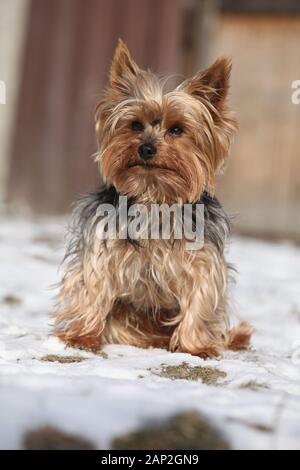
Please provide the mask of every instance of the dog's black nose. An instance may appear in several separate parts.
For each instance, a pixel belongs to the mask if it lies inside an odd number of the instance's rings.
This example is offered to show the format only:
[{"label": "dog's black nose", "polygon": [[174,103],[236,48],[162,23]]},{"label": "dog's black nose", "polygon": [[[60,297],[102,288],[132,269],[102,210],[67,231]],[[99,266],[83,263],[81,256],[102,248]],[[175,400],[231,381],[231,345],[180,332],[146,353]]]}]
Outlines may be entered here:
[{"label": "dog's black nose", "polygon": [[144,160],[148,160],[153,158],[155,155],[157,151],[154,145],[150,143],[146,144],[142,144],[138,149],[139,156]]}]

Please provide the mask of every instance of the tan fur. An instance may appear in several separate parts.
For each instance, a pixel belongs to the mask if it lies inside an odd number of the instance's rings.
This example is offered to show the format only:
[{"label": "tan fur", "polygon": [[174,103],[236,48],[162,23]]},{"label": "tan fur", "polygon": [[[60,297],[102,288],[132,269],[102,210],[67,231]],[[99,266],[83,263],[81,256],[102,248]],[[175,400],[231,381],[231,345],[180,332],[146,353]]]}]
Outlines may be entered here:
[{"label": "tan fur", "polygon": [[67,267],[60,295],[60,305],[65,307],[56,318],[56,327],[64,325],[64,334],[59,336],[70,345],[93,350],[110,343],[130,344],[141,347],[167,347],[173,351],[187,352],[204,357],[218,354],[227,347],[234,350],[247,348],[252,329],[245,325],[228,331],[228,321],[226,315],[226,268],[223,260],[212,246],[208,245],[196,252],[188,252],[180,248],[176,250],[176,255],[167,247],[168,241],[146,241],[139,257],[135,247],[119,240],[109,241],[107,250],[96,241],[93,252],[88,254],[83,265]]},{"label": "tan fur", "polygon": [[[96,126],[100,151],[97,159],[103,179],[109,184],[113,184],[120,193],[139,196],[151,187],[155,188],[155,199],[151,202],[196,202],[205,190],[214,192],[215,176],[226,159],[233,134],[236,128],[236,120],[226,106],[225,99],[227,93],[230,63],[226,58],[221,59],[205,71],[182,83],[176,90],[164,93],[157,77],[150,72],[142,71],[132,60],[126,47],[121,41],[116,52],[111,71],[111,86],[97,107],[96,116]],[[159,151],[153,167],[146,172],[137,154],[137,149],[140,144],[140,138],[133,139],[130,123],[136,119],[145,125],[144,139],[154,140]],[[173,124],[180,124],[185,131],[181,139],[173,139],[164,132]],[[159,122],[156,126],[150,126],[153,121]]]},{"label": "tan fur", "polygon": [[[185,241],[177,242],[175,250],[171,240],[146,240],[138,249],[125,240],[108,240],[106,244],[96,238],[82,256],[71,260],[68,264],[61,285],[55,324],[58,336],[70,345],[95,350],[106,344],[115,343],[129,344],[141,347],[163,347],[204,357],[214,356],[228,348],[235,350],[247,347],[252,329],[244,324],[229,330],[226,301],[227,271],[225,260],[213,244],[207,243],[198,251],[185,251]],[[216,175],[226,158],[236,123],[225,102],[231,63],[226,59],[221,59],[208,69],[185,82],[175,90],[164,94],[159,81],[152,73],[140,70],[131,58],[126,46],[120,41],[111,70],[111,85],[98,106],[96,114],[96,127],[100,151],[97,159],[106,185],[114,185],[118,192],[136,198],[138,202],[188,203],[198,201],[204,190],[213,193]],[[137,150],[142,141],[148,139],[155,141],[158,151],[154,161],[146,167],[139,158]],[[175,124],[182,126],[185,132],[178,140],[166,134],[166,130]],[[134,135],[129,125],[136,119],[144,125],[143,136]]]}]

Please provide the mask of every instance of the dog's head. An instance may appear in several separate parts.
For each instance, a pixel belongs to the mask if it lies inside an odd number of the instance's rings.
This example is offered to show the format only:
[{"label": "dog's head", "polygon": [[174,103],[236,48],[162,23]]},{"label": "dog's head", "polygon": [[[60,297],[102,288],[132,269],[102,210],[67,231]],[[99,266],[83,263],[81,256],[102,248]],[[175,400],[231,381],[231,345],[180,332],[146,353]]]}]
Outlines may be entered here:
[{"label": "dog's head", "polygon": [[231,139],[236,129],[236,122],[227,108],[226,101],[231,66],[228,58],[221,58],[207,69],[186,80],[173,91],[165,93],[159,79],[149,71],[141,70],[132,59],[128,50],[122,41],[119,41],[111,68],[110,85],[96,110],[96,131],[100,149],[98,158],[102,175],[106,183],[114,185],[118,192],[135,197],[148,194],[154,202],[178,202],[185,203],[197,201],[204,190],[213,193],[216,174],[222,166],[228,154]]}]

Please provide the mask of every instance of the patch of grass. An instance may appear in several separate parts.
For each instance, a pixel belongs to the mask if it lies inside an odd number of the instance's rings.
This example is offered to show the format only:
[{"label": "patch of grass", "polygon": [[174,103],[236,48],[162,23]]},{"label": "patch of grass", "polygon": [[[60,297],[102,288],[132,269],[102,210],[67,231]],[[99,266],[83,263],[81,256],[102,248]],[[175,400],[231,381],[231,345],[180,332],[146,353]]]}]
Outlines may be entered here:
[{"label": "patch of grass", "polygon": [[250,380],[250,381],[240,385],[239,388],[242,389],[247,389],[255,391],[266,389],[270,389],[268,385],[263,383],[259,383],[255,380]]},{"label": "patch of grass", "polygon": [[37,358],[41,361],[48,362],[58,362],[64,364],[74,363],[78,363],[83,361],[87,359],[87,358],[79,356],[63,356],[52,354],[48,354],[50,355],[46,355],[40,358]]},{"label": "patch of grass", "polygon": [[29,431],[24,435],[23,442],[23,449],[28,450],[95,450],[95,446],[87,440],[75,435],[68,434],[54,427],[46,426],[35,430]]},{"label": "patch of grass", "polygon": [[13,294],[6,294],[2,299],[3,303],[13,306],[22,304],[22,300],[18,297]]},{"label": "patch of grass", "polygon": [[[74,363],[79,363],[88,359],[90,359],[88,357],[76,356],[65,356],[53,354],[49,354],[38,358],[34,357],[33,359],[37,359],[41,361],[48,362],[58,362],[63,364]],[[104,359],[108,359],[108,355],[105,352],[101,351],[96,353],[96,354]]]},{"label": "patch of grass", "polygon": [[175,366],[162,364],[160,371],[154,370],[150,370],[161,377],[171,379],[171,380],[182,379],[193,381],[201,380],[203,384],[212,385],[216,385],[218,380],[219,379],[224,378],[228,375],[226,373],[215,368],[210,367],[198,366],[192,366],[185,362]]},{"label": "patch of grass", "polygon": [[266,433],[270,433],[274,431],[274,429],[270,426],[269,426],[262,424],[257,424],[255,423],[251,425],[250,426],[258,431]]},{"label": "patch of grass", "polygon": [[270,426],[260,423],[253,423],[246,421],[242,419],[232,418],[228,418],[227,421],[241,424],[247,427],[255,430],[261,432],[266,433],[270,433],[274,432],[274,429]]},{"label": "patch of grass", "polygon": [[123,435],[114,439],[111,444],[112,450],[230,450],[230,445],[217,429],[205,418],[195,411],[191,411],[177,415],[166,421],[160,424],[149,426],[137,431]]},{"label": "patch of grass", "polygon": [[99,351],[95,354],[103,358],[104,359],[108,359],[109,355],[108,357],[108,354],[103,351]]}]

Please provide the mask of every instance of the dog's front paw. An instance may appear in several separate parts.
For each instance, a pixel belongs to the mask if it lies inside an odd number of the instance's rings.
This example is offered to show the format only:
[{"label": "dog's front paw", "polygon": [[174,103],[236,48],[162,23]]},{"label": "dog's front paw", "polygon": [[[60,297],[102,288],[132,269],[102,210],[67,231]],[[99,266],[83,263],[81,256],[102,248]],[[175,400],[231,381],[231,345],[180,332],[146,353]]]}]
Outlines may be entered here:
[{"label": "dog's front paw", "polygon": [[179,347],[175,349],[171,350],[171,351],[175,352],[188,353],[194,356],[197,356],[203,359],[207,359],[216,357],[220,356],[221,352],[218,348],[212,345],[208,345],[206,346],[202,346],[197,348],[193,347],[189,348],[185,348]]},{"label": "dog's front paw", "polygon": [[190,353],[203,359],[207,359],[216,357],[220,356],[221,352],[216,348],[212,346],[208,346],[195,352]]},{"label": "dog's front paw", "polygon": [[90,335],[82,336],[71,337],[69,336],[65,333],[56,333],[56,336],[66,344],[67,346],[76,348],[93,352],[99,352],[101,348],[100,336],[94,336]]}]

